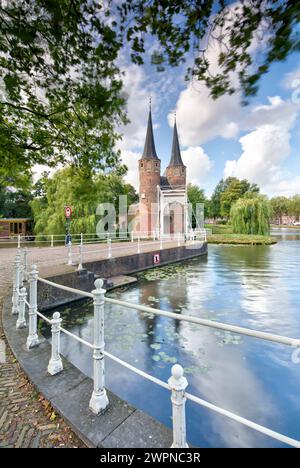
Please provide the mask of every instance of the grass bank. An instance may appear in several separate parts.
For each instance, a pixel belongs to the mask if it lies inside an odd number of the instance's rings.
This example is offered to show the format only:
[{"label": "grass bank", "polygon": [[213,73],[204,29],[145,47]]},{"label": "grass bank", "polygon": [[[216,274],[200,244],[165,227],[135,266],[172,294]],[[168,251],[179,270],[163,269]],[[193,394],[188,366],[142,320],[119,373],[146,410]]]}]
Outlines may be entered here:
[{"label": "grass bank", "polygon": [[238,234],[234,234],[230,225],[206,225],[207,230],[211,228],[212,234],[208,235],[207,239],[209,244],[221,244],[244,245],[270,245],[278,243],[275,237],[269,236],[256,235]]}]

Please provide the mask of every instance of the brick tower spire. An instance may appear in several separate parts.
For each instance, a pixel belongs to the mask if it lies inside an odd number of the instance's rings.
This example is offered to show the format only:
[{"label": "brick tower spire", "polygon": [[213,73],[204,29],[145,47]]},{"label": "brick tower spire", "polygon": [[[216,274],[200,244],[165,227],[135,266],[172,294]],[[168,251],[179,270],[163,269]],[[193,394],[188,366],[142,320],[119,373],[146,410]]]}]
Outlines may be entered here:
[{"label": "brick tower spire", "polygon": [[157,213],[158,209],[155,205],[158,201],[157,197],[158,191],[157,187],[160,185],[160,176],[161,162],[157,155],[155,146],[152,123],[151,100],[150,101],[148,123],[143,155],[139,161],[139,180],[140,184],[139,197],[140,195],[139,221],[140,225],[138,230],[143,234],[151,235],[157,224]]},{"label": "brick tower spire", "polygon": [[179,141],[178,136],[176,120],[176,115],[175,120],[173,134],[173,140],[172,147],[171,156],[169,164],[166,169],[165,174],[171,187],[174,188],[185,188],[186,184],[186,167],[183,163],[181,156]]}]

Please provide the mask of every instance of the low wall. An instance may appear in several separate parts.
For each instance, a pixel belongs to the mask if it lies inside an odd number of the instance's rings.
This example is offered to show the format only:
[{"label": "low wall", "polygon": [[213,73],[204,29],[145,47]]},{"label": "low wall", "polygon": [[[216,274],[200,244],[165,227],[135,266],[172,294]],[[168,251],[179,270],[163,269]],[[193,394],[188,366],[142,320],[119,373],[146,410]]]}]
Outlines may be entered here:
[{"label": "low wall", "polygon": [[[84,269],[80,272],[70,272],[51,277],[51,280],[59,284],[89,292],[94,289],[94,282],[95,278],[100,277],[104,279],[119,275],[132,274],[150,268],[162,266],[207,254],[207,245],[206,243],[199,247],[199,244],[169,248],[161,250],[156,250],[151,252],[147,252],[97,261],[89,262],[84,264]],[[54,308],[82,298],[82,296],[67,292],[43,283],[38,283],[38,304],[41,311]],[[159,263],[155,264],[154,259],[155,255],[159,255]]]}]

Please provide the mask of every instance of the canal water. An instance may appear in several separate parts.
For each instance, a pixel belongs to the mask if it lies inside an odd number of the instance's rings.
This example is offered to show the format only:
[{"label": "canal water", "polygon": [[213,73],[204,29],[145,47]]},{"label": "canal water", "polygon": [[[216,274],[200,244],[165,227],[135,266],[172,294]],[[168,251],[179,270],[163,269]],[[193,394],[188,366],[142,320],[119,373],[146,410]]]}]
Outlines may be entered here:
[{"label": "canal water", "polygon": [[[292,361],[293,348],[162,317],[154,316],[119,307],[106,305],[105,318],[105,330],[106,350],[140,369],[165,381],[169,378],[172,365],[177,362],[183,365],[189,384],[188,391],[212,403],[291,437],[300,439],[300,364]],[[298,338],[300,333],[300,230],[278,230],[271,233],[277,236],[278,244],[271,246],[209,246],[209,256],[161,268],[149,270],[139,275],[138,283],[129,287],[109,293],[109,296],[175,312]],[[280,447],[282,444],[189,401],[187,405],[187,436],[190,443],[199,447]],[[171,408],[169,392],[106,359],[106,384],[109,389],[136,407],[144,411],[171,428]],[[82,338],[93,342],[93,308],[91,302],[80,303],[60,309],[65,327]],[[92,377],[92,353],[86,347],[63,334],[61,342],[62,354],[87,375]]]}]

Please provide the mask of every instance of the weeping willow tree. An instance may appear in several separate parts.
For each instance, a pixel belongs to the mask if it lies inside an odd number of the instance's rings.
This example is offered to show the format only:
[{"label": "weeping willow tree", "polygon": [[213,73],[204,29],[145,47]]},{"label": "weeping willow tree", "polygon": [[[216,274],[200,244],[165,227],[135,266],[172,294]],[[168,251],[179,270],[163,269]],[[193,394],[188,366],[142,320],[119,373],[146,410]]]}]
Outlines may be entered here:
[{"label": "weeping willow tree", "polygon": [[243,198],[239,199],[232,207],[230,213],[230,217],[233,233],[242,234],[264,235],[268,235],[270,231],[270,223],[272,211],[269,201],[264,196],[254,196],[256,197]]},{"label": "weeping willow tree", "polygon": [[64,234],[66,226],[65,211],[64,207],[69,204],[73,209],[71,228],[71,234],[80,233],[95,233],[97,223],[100,217],[96,215],[97,206],[102,203],[113,203],[118,214],[118,195],[127,195],[128,205],[134,203],[137,199],[134,188],[130,184],[126,184],[118,173],[113,173],[107,174],[87,172],[73,166],[69,166],[55,172],[52,177],[44,176],[41,182],[41,193],[39,197],[35,197],[31,204],[34,220],[34,232],[37,236],[56,234]]}]

